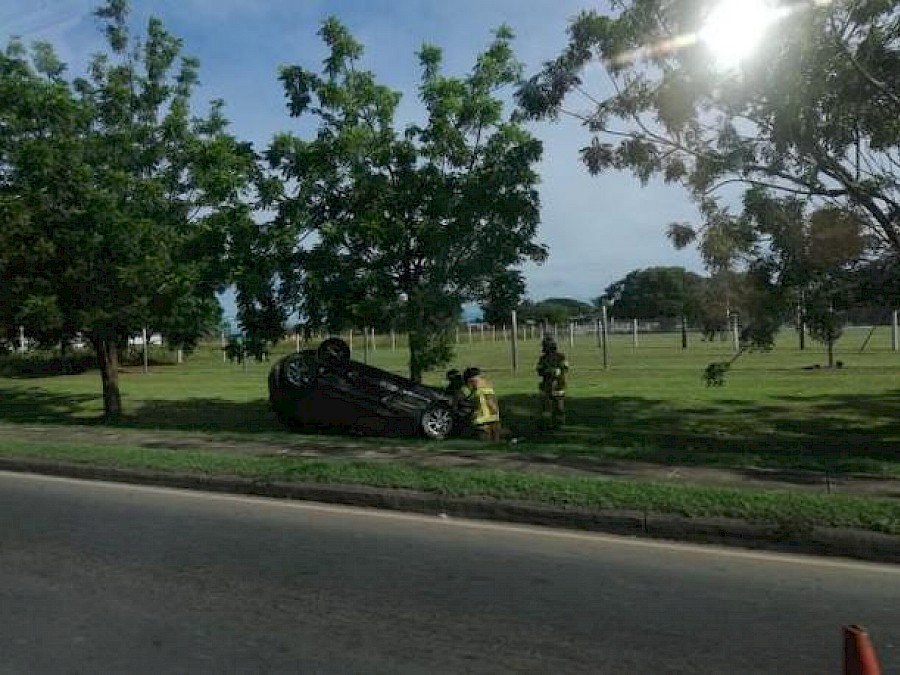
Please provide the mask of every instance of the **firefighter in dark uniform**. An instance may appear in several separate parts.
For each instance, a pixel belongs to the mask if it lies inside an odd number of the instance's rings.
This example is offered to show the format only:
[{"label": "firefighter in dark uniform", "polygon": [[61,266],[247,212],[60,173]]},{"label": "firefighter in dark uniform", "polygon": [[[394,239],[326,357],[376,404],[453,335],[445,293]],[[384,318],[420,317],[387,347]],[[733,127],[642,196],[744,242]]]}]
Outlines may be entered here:
[{"label": "firefighter in dark uniform", "polygon": [[559,352],[555,340],[549,336],[544,336],[542,343],[542,354],[538,361],[536,372],[541,379],[539,386],[541,397],[541,405],[540,409],[541,419],[544,420],[546,413],[549,412],[551,428],[559,429],[565,422],[566,374],[569,368],[565,355]]},{"label": "firefighter in dark uniform", "polygon": [[471,427],[471,420],[474,409],[474,403],[471,390],[466,385],[461,372],[455,368],[446,373],[447,383],[444,392],[451,397],[451,405],[456,418],[457,432],[464,436],[471,435],[474,431]]}]

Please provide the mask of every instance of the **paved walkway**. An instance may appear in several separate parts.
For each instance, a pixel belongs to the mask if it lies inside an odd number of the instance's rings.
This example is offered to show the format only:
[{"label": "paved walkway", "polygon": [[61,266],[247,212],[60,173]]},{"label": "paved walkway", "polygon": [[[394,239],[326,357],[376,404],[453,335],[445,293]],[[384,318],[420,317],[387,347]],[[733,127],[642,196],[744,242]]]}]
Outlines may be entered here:
[{"label": "paved walkway", "polygon": [[395,445],[387,438],[384,445],[374,446],[370,443],[355,443],[352,437],[335,437],[333,444],[326,438],[314,446],[300,439],[287,442],[282,439],[259,437],[249,434],[245,437],[173,430],[155,430],[105,427],[94,425],[73,425],[51,426],[0,424],[0,445],[5,441],[76,444],[137,446],[145,448],[199,450],[245,454],[274,455],[379,462],[396,462],[420,466],[488,468],[559,475],[619,477],[669,483],[776,488],[900,498],[900,480],[847,476],[827,477],[821,472],[789,471],[755,468],[733,469],[664,465],[638,462],[600,460],[586,456],[501,452]]}]

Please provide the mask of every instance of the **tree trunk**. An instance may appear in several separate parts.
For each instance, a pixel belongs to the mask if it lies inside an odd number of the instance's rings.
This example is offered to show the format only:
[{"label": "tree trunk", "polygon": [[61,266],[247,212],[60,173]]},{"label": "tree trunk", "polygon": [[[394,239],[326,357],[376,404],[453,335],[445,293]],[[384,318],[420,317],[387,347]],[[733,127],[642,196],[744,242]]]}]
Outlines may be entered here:
[{"label": "tree trunk", "polygon": [[688,348],[686,317],[682,314],[681,321],[681,346],[684,351]]},{"label": "tree trunk", "polygon": [[421,289],[413,288],[407,292],[408,302],[406,309],[406,321],[408,332],[409,364],[410,379],[417,383],[421,383],[424,372],[423,363],[423,354],[427,346],[427,337],[425,331],[426,318],[425,303]]},{"label": "tree trunk", "polygon": [[835,340],[829,340],[827,343],[828,368],[834,368],[834,346]]},{"label": "tree trunk", "polygon": [[116,420],[122,413],[121,399],[118,378],[118,371],[119,363],[117,342],[114,338],[104,337],[96,340],[95,347],[101,372],[104,408],[104,415],[109,420]]},{"label": "tree trunk", "polygon": [[799,349],[804,352],[806,344],[806,323],[805,300],[805,295],[803,289],[800,292],[800,301],[798,305],[798,314],[797,319],[799,335]]},{"label": "tree trunk", "polygon": [[418,384],[422,382],[423,373],[421,353],[424,346],[424,335],[418,330],[414,330],[409,333],[408,338],[409,351],[410,355],[409,362],[409,367],[410,379]]},{"label": "tree trunk", "polygon": [[71,369],[68,357],[69,353],[68,342],[64,337],[60,342],[60,355],[61,369],[64,374],[70,374]]}]

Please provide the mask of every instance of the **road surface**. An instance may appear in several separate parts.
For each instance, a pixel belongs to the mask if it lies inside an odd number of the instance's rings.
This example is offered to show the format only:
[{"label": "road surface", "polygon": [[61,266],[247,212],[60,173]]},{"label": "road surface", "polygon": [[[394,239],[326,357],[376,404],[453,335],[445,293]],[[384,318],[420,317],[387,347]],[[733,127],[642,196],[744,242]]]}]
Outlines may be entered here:
[{"label": "road surface", "polygon": [[860,623],[869,628],[887,672],[900,672],[900,567],[679,545],[561,531],[203,493],[0,473],[0,673],[269,673],[460,673],[464,672],[617,673],[840,673],[841,624]]}]

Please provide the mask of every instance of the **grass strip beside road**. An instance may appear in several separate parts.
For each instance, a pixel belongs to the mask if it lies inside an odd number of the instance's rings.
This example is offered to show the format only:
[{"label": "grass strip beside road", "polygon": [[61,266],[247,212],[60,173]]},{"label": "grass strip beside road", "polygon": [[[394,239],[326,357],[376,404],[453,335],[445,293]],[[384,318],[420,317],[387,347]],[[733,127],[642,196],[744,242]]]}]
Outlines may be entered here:
[{"label": "grass strip beside road", "polygon": [[818,526],[856,528],[900,536],[900,500],[768,490],[671,485],[619,479],[568,477],[483,469],[421,467],[392,463],[310,459],[287,456],[248,456],[215,452],[116,446],[22,443],[12,441],[0,445],[0,457],[41,460],[53,460],[107,468],[130,469],[208,476],[238,477],[263,482],[311,483],[409,489],[447,497],[479,497],[600,510],[625,510],[672,514],[687,517],[726,517],[778,525],[792,532]]}]

